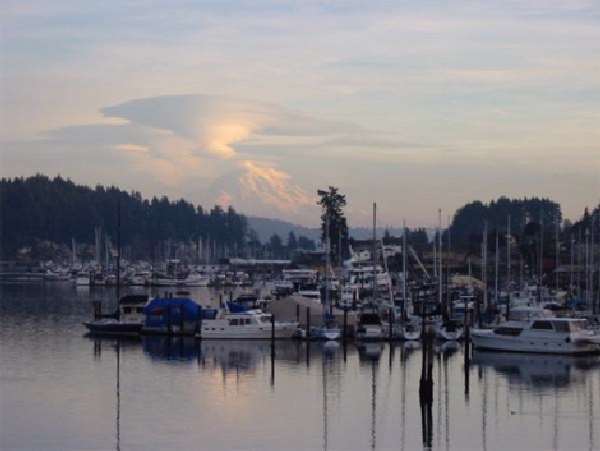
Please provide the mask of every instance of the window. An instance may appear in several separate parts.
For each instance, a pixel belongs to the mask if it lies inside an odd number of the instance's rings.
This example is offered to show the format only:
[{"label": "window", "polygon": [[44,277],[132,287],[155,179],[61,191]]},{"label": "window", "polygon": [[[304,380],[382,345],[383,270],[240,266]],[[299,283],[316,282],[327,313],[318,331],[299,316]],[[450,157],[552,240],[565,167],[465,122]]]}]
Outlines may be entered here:
[{"label": "window", "polygon": [[519,336],[522,330],[523,329],[512,327],[499,327],[494,330],[495,334],[507,336]]},{"label": "window", "polygon": [[564,333],[568,333],[570,332],[569,323],[565,321],[555,321],[554,324],[554,328],[555,328],[557,332]]},{"label": "window", "polygon": [[535,321],[532,326],[532,329],[541,330],[553,330],[552,323],[549,321]]},{"label": "window", "polygon": [[143,307],[137,307],[136,309],[136,313],[141,314],[143,313]]},{"label": "window", "polygon": [[230,319],[229,321],[229,325],[233,326],[237,326],[239,323],[238,319]]},{"label": "window", "polygon": [[130,307],[124,307],[123,309],[123,313],[126,314],[131,314],[132,310],[132,308]]}]

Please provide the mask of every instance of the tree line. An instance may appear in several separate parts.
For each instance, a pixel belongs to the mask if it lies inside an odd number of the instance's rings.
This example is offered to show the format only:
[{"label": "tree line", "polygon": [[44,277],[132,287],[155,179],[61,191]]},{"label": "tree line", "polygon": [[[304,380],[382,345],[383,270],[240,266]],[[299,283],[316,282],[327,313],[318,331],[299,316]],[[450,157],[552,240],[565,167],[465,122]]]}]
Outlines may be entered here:
[{"label": "tree line", "polygon": [[[114,186],[97,185],[93,188],[75,183],[59,176],[52,178],[40,174],[26,178],[0,178],[0,259],[14,258],[20,248],[39,242],[50,242],[70,246],[73,237],[78,243],[94,243],[94,229],[99,226],[114,245],[120,232],[121,246],[132,249],[133,258],[165,258],[165,248],[173,248],[172,243],[190,243],[208,248],[212,255],[221,256],[246,255],[253,250],[264,253],[269,244],[277,249],[276,242],[263,245],[249,227],[245,216],[236,212],[232,205],[225,209],[219,205],[206,209],[182,199],[172,201],[166,196],[143,199],[141,193],[136,191],[129,193]],[[307,243],[305,237],[300,237],[293,246],[298,247],[306,246],[310,248],[314,243]]]}]

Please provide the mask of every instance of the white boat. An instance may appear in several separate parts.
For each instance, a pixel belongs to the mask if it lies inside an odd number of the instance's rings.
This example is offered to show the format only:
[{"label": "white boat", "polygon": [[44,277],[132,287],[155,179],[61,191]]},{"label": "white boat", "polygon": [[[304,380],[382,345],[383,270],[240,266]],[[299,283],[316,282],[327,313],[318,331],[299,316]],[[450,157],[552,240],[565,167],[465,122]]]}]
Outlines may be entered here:
[{"label": "white boat", "polygon": [[409,320],[409,321],[400,322],[395,325],[395,331],[394,336],[402,340],[410,341],[419,340],[421,337],[421,328],[420,324],[416,321]]},{"label": "white boat", "polygon": [[374,310],[370,310],[368,311],[364,311],[360,314],[356,332],[356,338],[361,341],[378,340],[384,339],[385,335],[380,315]]},{"label": "white boat", "polygon": [[296,293],[296,295],[304,298],[309,299],[319,304],[321,304],[321,292],[318,290],[301,290]]},{"label": "white boat", "polygon": [[131,277],[130,281],[130,285],[137,286],[144,286],[148,284],[151,277],[151,273],[147,272],[137,272]]},{"label": "white boat", "polygon": [[596,335],[593,330],[589,328],[585,320],[569,318],[540,318],[529,321],[510,321],[502,323],[492,329],[473,329],[471,333],[473,345],[476,349],[483,349],[503,351],[566,354],[574,354],[600,352],[600,336]]},{"label": "white boat", "polygon": [[328,341],[333,340],[339,340],[341,337],[341,329],[333,324],[328,325],[326,324],[319,327],[312,327],[310,333],[310,338],[316,340],[324,340]]},{"label": "white boat", "polygon": [[[225,311],[221,311],[215,319],[203,319],[200,332],[195,335],[199,338],[208,339],[270,339],[272,331],[271,319],[271,315],[264,313],[260,310],[249,310],[239,313],[229,313]],[[297,331],[298,327],[298,322],[288,322],[274,321],[275,338],[292,338]]]},{"label": "white boat", "polygon": [[75,281],[75,285],[80,286],[90,286],[90,273],[81,272],[77,274]]},{"label": "white boat", "polygon": [[435,326],[436,336],[439,339],[446,341],[454,341],[459,340],[463,337],[463,333],[464,329],[462,324],[456,321],[449,320],[451,321],[441,321]]},{"label": "white boat", "polygon": [[191,287],[207,287],[210,282],[210,276],[204,274],[196,273],[190,273],[185,279],[181,280],[178,284],[182,286]]}]

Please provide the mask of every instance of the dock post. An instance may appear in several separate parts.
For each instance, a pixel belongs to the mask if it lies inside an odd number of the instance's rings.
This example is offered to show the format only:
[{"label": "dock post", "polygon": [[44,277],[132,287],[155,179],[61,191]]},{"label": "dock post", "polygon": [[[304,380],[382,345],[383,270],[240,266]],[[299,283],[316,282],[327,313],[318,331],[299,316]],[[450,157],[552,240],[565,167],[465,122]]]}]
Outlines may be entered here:
[{"label": "dock post", "polygon": [[271,386],[274,386],[275,375],[275,371],[274,367],[275,363],[275,318],[274,314],[271,314]]},{"label": "dock post", "polygon": [[392,315],[392,310],[390,307],[389,312],[389,340],[391,344],[393,332]]},{"label": "dock post", "polygon": [[102,314],[101,309],[101,301],[93,301],[93,303],[94,319],[96,320],[100,319]]},{"label": "dock post", "polygon": [[345,306],[344,310],[343,319],[343,339],[344,343],[346,342],[347,334],[347,330],[348,314],[348,310]]},{"label": "dock post", "polygon": [[271,314],[271,341],[274,342],[275,338],[275,318],[274,314]]},{"label": "dock post", "polygon": [[300,304],[296,304],[296,319],[299,324],[300,321]]},{"label": "dock post", "polygon": [[311,317],[310,319],[311,314],[310,307],[307,307],[306,312],[306,338],[309,339],[310,339],[310,325]]}]

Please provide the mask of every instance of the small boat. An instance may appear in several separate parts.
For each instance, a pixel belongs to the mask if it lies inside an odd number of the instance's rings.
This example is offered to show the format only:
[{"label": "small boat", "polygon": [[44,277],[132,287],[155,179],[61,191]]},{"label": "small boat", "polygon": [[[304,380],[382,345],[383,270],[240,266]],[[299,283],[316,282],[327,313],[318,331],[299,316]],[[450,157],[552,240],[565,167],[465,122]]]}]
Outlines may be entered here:
[{"label": "small boat", "polygon": [[186,278],[179,281],[178,282],[179,285],[187,287],[207,287],[210,282],[210,276],[204,274],[198,273],[190,273]]},{"label": "small boat", "polygon": [[446,341],[453,341],[460,340],[463,336],[463,331],[464,329],[462,324],[456,321],[452,320],[445,320],[447,321],[442,321],[436,325],[435,329],[437,338]]},{"label": "small boat", "polygon": [[397,332],[396,335],[399,339],[404,340],[410,341],[419,340],[421,337],[421,328],[420,324],[416,321],[412,320],[401,322],[396,325]]},{"label": "small boat", "polygon": [[578,354],[600,352],[600,336],[596,335],[593,330],[589,328],[586,320],[569,318],[541,318],[530,321],[508,321],[500,324],[491,329],[473,329],[471,333],[473,345],[476,349],[482,349],[502,351],[565,354]]},{"label": "small boat", "polygon": [[339,340],[341,337],[341,330],[333,318],[326,314],[322,326],[312,327],[310,333],[310,338],[316,340]]},{"label": "small boat", "polygon": [[318,290],[301,290],[296,293],[296,294],[301,297],[311,300],[317,303],[321,304],[321,292]]},{"label": "small boat", "polygon": [[385,336],[381,319],[381,316],[377,313],[375,309],[367,309],[369,310],[364,310],[360,313],[356,333],[356,338],[361,341],[376,340],[381,340]]},{"label": "small boat", "polygon": [[144,307],[148,300],[148,296],[144,295],[129,295],[121,298],[119,301],[118,311],[110,315],[105,315],[97,314],[95,320],[88,322],[84,322],[85,327],[93,334],[112,335],[136,335],[140,333],[144,322]]},{"label": "small boat", "polygon": [[90,286],[90,273],[83,272],[79,272],[81,273],[78,273],[75,279],[75,285],[78,286]]},{"label": "small boat", "polygon": [[[214,319],[203,319],[201,325],[200,332],[196,333],[196,337],[204,339],[270,339],[272,332],[272,315],[256,309],[234,313],[223,311],[219,312]],[[297,331],[298,327],[298,322],[288,322],[274,321],[274,326],[275,338],[292,338]]]}]

